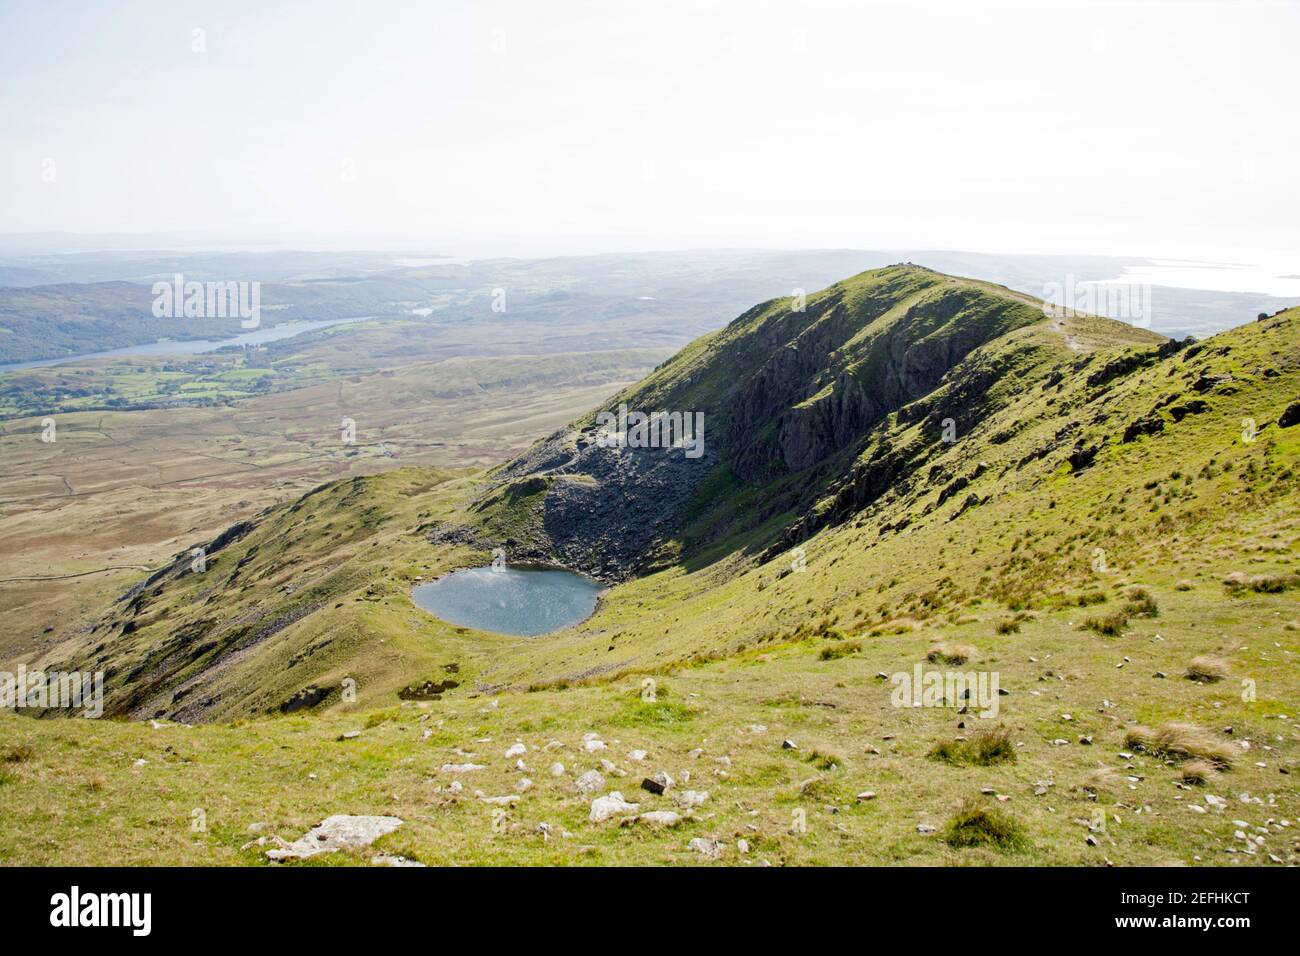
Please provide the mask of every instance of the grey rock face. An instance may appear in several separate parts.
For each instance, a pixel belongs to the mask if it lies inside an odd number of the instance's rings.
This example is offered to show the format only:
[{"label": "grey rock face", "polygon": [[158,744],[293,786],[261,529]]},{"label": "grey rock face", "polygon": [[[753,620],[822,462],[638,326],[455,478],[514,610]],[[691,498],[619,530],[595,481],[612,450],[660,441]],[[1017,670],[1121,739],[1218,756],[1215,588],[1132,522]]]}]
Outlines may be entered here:
[{"label": "grey rock face", "polygon": [[[635,573],[646,556],[681,527],[684,516],[683,507],[716,463],[717,456],[709,446],[710,435],[706,418],[703,455],[688,459],[681,448],[600,447],[593,433],[557,432],[500,473],[503,479],[515,480],[540,473],[549,481],[541,516],[546,542],[518,542],[506,549],[512,560],[517,558],[555,561],[603,580],[619,581]],[[562,462],[555,471],[545,471],[544,464]]]}]

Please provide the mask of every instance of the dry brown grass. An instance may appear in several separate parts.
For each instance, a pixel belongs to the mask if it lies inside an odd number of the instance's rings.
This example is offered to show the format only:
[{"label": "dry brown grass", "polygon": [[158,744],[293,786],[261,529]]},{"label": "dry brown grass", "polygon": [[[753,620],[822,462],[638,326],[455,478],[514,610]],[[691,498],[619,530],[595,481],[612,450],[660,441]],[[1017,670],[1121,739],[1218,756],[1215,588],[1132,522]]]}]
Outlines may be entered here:
[{"label": "dry brown grass", "polygon": [[978,657],[977,649],[969,645],[951,642],[939,642],[932,646],[927,654],[927,661],[934,663],[942,663],[950,665],[962,665]]},{"label": "dry brown grass", "polygon": [[834,660],[860,652],[863,646],[860,640],[848,640],[832,643],[822,648],[817,656],[822,661]]},{"label": "dry brown grass", "polygon": [[1120,636],[1129,623],[1129,616],[1125,611],[1121,610],[1106,615],[1094,616],[1088,616],[1080,627],[1107,636]]},{"label": "dry brown grass", "polygon": [[1193,659],[1189,664],[1185,675],[1187,679],[1203,683],[1213,683],[1224,679],[1229,676],[1229,668],[1227,662],[1220,658],[1207,655],[1201,655]]},{"label": "dry brown grass", "polygon": [[1099,767],[1088,774],[1080,784],[1081,789],[1091,792],[1114,789],[1120,782],[1120,776],[1112,767]]},{"label": "dry brown grass", "polygon": [[1202,786],[1218,774],[1215,766],[1206,760],[1195,759],[1189,761],[1182,766],[1179,777],[1184,784],[1195,786]]},{"label": "dry brown grass", "polygon": [[1300,587],[1300,573],[1286,573],[1247,575],[1243,572],[1232,572],[1223,579],[1223,585],[1230,594],[1238,594],[1244,591],[1252,591],[1258,593],[1281,593],[1287,590]]},{"label": "dry brown grass", "polygon": [[901,617],[888,620],[871,628],[869,632],[869,636],[878,636],[904,634],[917,630],[922,626],[920,622],[910,617]]},{"label": "dry brown grass", "polygon": [[1140,725],[1130,727],[1125,738],[1126,745],[1133,749],[1143,751],[1153,755],[1181,761],[1198,759],[1203,760],[1222,770],[1230,769],[1236,755],[1228,744],[1217,739],[1211,732],[1191,723],[1171,722],[1154,729]]}]

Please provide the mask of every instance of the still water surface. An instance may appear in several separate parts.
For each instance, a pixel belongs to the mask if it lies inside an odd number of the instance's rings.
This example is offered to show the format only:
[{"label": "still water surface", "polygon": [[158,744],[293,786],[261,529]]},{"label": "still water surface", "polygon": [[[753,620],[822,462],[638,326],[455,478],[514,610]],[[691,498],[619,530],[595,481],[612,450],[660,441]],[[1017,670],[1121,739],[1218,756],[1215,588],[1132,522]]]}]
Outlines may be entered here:
[{"label": "still water surface", "polygon": [[589,578],[565,570],[506,567],[499,569],[483,567],[456,571],[432,582],[416,586],[411,595],[417,605],[449,623],[499,633],[522,636],[538,636],[576,624],[591,616],[604,586]]}]

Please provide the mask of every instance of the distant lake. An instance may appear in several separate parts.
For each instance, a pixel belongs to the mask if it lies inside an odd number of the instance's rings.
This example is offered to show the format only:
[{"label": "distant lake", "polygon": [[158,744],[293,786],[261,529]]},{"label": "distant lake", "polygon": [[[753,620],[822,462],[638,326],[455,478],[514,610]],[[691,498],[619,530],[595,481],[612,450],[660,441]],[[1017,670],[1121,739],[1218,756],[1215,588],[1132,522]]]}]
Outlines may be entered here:
[{"label": "distant lake", "polygon": [[1300,276],[1294,275],[1296,261],[1274,263],[1270,266],[1227,263],[1208,263],[1173,260],[1153,260],[1146,264],[1126,266],[1121,276],[1103,282],[1124,285],[1140,284],[1243,294],[1255,293],[1286,298],[1300,298]]},{"label": "distant lake", "polygon": [[521,636],[537,636],[568,627],[587,619],[594,611],[603,585],[587,577],[564,570],[507,567],[499,570],[488,567],[458,570],[433,582],[415,586],[412,599],[420,607],[449,623],[491,632]]},{"label": "distant lake", "polygon": [[97,352],[15,363],[0,364],[0,372],[58,365],[105,357],[126,356],[189,355],[206,353],[230,346],[253,346],[288,338],[319,329],[342,324],[366,321],[373,316],[311,321],[298,321],[269,326],[217,340],[203,339],[157,341]]}]

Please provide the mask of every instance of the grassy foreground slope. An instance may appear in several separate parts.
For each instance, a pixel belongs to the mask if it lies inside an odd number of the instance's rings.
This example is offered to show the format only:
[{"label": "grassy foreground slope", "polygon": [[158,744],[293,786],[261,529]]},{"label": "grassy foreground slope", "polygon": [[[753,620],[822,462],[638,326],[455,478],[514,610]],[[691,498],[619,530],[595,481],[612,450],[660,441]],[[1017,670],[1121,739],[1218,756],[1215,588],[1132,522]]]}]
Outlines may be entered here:
[{"label": "grassy foreground slope", "polygon": [[[329,813],[394,813],[406,822],[379,846],[422,862],[550,862],[1267,864],[1297,862],[1300,572],[1300,309],[1184,347],[1169,345],[1101,320],[1021,318],[952,361],[931,388],[885,412],[814,465],[741,478],[735,468],[750,440],[774,441],[801,413],[774,406],[755,418],[776,425],[769,437],[738,434],[721,447],[708,481],[687,489],[682,522],[644,550],[645,573],[615,586],[587,623],[541,640],[512,639],[449,626],[418,611],[407,592],[414,581],[481,560],[502,534],[549,536],[544,509],[557,479],[507,471],[485,487],[481,477],[411,470],[330,485],[229,535],[197,575],[180,563],[107,614],[92,647],[62,649],[66,660],[107,667],[115,711],[167,723],[0,718],[0,855],[15,862],[259,862],[259,835],[293,839]],[[947,706],[895,707],[892,676],[916,667],[998,675],[997,717]],[[722,339],[690,347],[630,396],[671,409],[688,387],[726,416],[725,387],[705,382]],[[589,821],[593,793],[579,793],[575,778],[592,769],[642,811],[673,810],[676,823]],[[657,770],[675,779],[663,796],[638,788]],[[749,334],[770,332],[788,313],[773,306]],[[189,728],[169,719],[239,720]],[[832,384],[853,369],[828,360]]]}]

